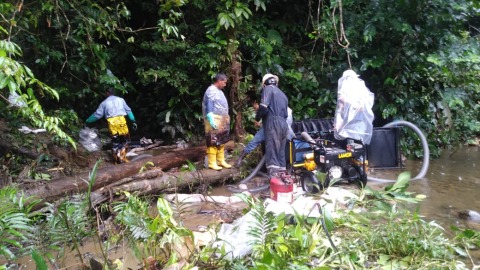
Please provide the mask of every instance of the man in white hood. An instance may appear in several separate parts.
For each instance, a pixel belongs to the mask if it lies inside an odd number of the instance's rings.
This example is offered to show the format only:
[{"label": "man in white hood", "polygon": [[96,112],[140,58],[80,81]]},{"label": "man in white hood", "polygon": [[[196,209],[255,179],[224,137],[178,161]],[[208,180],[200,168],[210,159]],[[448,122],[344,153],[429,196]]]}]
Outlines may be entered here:
[{"label": "man in white hood", "polygon": [[343,139],[350,138],[360,140],[369,145],[372,136],[373,128],[372,121],[373,123],[374,115],[372,109],[374,101],[374,95],[366,86],[364,81],[352,70],[347,70],[339,80],[338,85],[337,107],[335,115],[335,119],[334,134],[336,138],[341,140]]}]

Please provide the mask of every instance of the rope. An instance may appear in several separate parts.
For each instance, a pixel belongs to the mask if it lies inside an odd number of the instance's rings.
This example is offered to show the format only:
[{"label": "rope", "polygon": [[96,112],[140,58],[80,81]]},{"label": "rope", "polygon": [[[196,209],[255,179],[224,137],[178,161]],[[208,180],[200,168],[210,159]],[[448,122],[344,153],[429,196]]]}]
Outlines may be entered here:
[{"label": "rope", "polygon": [[[348,48],[350,44],[345,34],[345,32],[343,22],[343,9],[342,0],[338,0],[339,9],[340,29],[340,37],[339,37],[335,21],[335,7],[332,13],[332,19],[337,39],[337,43],[342,47],[345,48],[347,55],[348,63],[351,70],[352,66],[350,58],[350,54]],[[347,45],[342,45],[342,40],[345,40],[346,44]]]}]

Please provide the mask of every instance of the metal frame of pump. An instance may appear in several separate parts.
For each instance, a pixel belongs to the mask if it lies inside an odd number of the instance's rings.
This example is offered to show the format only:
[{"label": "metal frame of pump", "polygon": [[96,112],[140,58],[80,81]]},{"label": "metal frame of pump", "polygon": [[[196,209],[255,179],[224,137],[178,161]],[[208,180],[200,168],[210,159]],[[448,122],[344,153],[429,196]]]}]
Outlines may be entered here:
[{"label": "metal frame of pump", "polygon": [[[290,173],[295,174],[300,176],[304,191],[311,192],[317,192],[321,189],[328,186],[331,180],[336,179],[344,179],[349,181],[357,181],[364,187],[367,181],[367,174],[366,147],[360,140],[350,139],[345,139],[346,145],[343,147],[336,142],[325,138],[334,135],[330,132],[326,133],[311,133],[315,138],[314,140],[307,132],[302,132],[302,140],[293,139],[289,144]],[[309,144],[309,149],[305,148],[297,149],[295,146],[295,141]],[[317,171],[327,174],[322,182],[316,178]],[[299,153],[303,153],[303,160],[299,162],[296,158]],[[296,169],[301,169],[300,173],[295,173]]]},{"label": "metal frame of pump", "polygon": [[[418,127],[411,123],[406,121],[394,121],[383,126],[383,128],[390,128],[407,127],[417,134],[422,145],[423,151],[423,158],[422,167],[417,176],[413,177],[410,181],[419,180],[424,179],[429,167],[430,154],[426,138]],[[299,140],[295,139],[286,144],[286,157],[289,157],[290,159],[287,165],[289,167],[288,172],[290,174],[294,173],[292,169],[301,167],[303,178],[308,177],[317,181],[318,181],[313,172],[316,168],[305,166],[305,160],[301,154],[302,159],[301,162],[295,162],[293,159],[297,152],[307,152],[305,151],[296,151],[296,149],[292,151],[292,143]],[[310,134],[324,138],[333,138],[331,130],[326,134],[322,131],[315,131],[318,130],[328,130],[321,122],[316,123],[310,122],[305,125],[304,121],[311,121],[317,119],[312,119],[308,120],[302,120],[300,126],[304,131],[305,129],[314,130]],[[265,163],[265,156],[262,158],[254,169],[245,179],[241,180],[238,184],[243,184],[253,179],[257,175],[268,178],[268,176],[260,172]],[[360,181],[364,187],[367,181],[372,181],[386,183],[393,183],[397,181],[395,180],[369,177],[364,173]],[[252,193],[268,190],[270,187],[270,183],[259,187],[248,189]],[[364,162],[358,167],[363,168],[363,173],[368,171],[368,162],[365,158],[365,152],[364,155]],[[304,190],[313,189],[319,189],[314,185],[308,185],[305,180],[301,183],[304,184],[303,188]],[[232,192],[239,193],[246,191],[232,186],[228,186],[227,189]],[[312,155],[306,156],[307,164],[311,166]],[[348,141],[344,140],[335,142],[341,144],[345,143],[344,148],[348,150],[346,142]],[[308,152],[313,153],[313,159],[315,159],[315,154],[308,143]],[[360,149],[353,148],[358,153]],[[137,158],[149,155],[142,155]],[[316,166],[316,162],[312,164]]]}]

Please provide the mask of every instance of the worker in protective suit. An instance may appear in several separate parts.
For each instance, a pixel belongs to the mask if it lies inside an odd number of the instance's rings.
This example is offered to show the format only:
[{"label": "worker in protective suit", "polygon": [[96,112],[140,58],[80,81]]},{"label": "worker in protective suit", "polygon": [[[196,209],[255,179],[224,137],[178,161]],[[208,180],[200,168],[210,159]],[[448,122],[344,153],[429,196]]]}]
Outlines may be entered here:
[{"label": "worker in protective suit", "polygon": [[[239,156],[237,160],[233,165],[238,168],[241,164],[244,158],[250,153],[259,145],[265,141],[265,136],[264,129],[263,125],[262,125],[255,120],[254,125],[260,128],[254,136],[252,140],[246,145],[242,152]],[[291,140],[296,136],[292,128],[293,120],[292,110],[289,107],[287,111],[288,112],[287,123],[288,130],[287,135],[287,140]],[[259,106],[257,102],[253,105],[254,111],[258,111]],[[278,85],[279,80],[277,76],[273,75],[276,80]]]},{"label": "worker in protective suit", "polygon": [[114,89],[109,87],[106,91],[106,98],[100,105],[96,111],[86,121],[87,123],[91,123],[105,117],[107,120],[110,133],[112,140],[112,150],[115,164],[123,163],[128,161],[126,158],[126,154],[130,140],[129,130],[126,123],[125,115],[128,115],[129,119],[133,122],[132,127],[133,131],[137,129],[137,125],[135,121],[135,118],[130,108],[126,103],[124,99],[114,95]]},{"label": "worker in protective suit", "polygon": [[[265,141],[265,134],[264,129],[262,124],[260,128],[256,133],[253,138],[245,147],[235,163],[234,162],[234,166],[238,168],[241,164],[244,158],[250,153],[259,145]],[[295,134],[291,126],[293,122],[292,110],[289,107],[288,110],[287,125],[288,129],[287,136],[287,140],[291,140],[295,138]]]},{"label": "worker in protective suit", "polygon": [[204,119],[205,127],[207,149],[208,167],[214,170],[220,170],[223,168],[232,168],[225,160],[224,151],[224,144],[230,140],[229,134],[230,128],[230,118],[228,114],[228,102],[222,90],[226,85],[227,81],[227,78],[225,74],[220,73],[215,76],[213,84],[209,86],[204,95],[202,106],[202,110]]},{"label": "worker in protective suit", "polygon": [[265,161],[269,176],[277,176],[279,172],[286,171],[285,146],[287,138],[288,128],[287,120],[288,114],[288,99],[284,93],[278,88],[277,84],[278,82],[274,75],[270,74],[266,74],[262,80],[263,88],[261,96],[261,102],[255,117],[256,122],[262,120],[265,134]]},{"label": "worker in protective suit", "polygon": [[374,95],[366,86],[364,81],[352,70],[346,70],[338,81],[337,106],[334,121],[334,134],[335,138],[341,140],[349,138],[363,141],[363,143],[368,145],[370,143],[373,131],[373,125],[374,115],[372,109],[374,102]]}]

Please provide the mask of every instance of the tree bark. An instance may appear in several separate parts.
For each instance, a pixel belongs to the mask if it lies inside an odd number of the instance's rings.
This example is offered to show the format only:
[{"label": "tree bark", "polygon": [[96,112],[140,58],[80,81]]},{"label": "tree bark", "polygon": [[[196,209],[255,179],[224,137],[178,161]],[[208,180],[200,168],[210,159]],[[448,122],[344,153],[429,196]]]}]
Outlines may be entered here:
[{"label": "tree bark", "polygon": [[190,187],[200,184],[204,185],[208,185],[226,180],[238,176],[240,171],[236,168],[232,168],[228,169],[223,169],[220,171],[216,171],[208,169],[190,172],[165,173],[159,177],[129,182],[124,184],[101,188],[91,193],[91,200],[93,206],[97,205],[109,200],[115,201],[123,198],[123,194],[115,195],[124,191],[131,193],[132,192],[139,192],[138,195],[145,195],[157,193],[168,190]]},{"label": "tree bark", "polygon": [[[206,154],[206,146],[200,146],[182,150],[168,152],[162,155],[156,156],[114,166],[98,169],[95,178],[92,190],[96,190],[111,184],[119,180],[138,174],[140,170],[144,166],[148,168],[147,162],[152,162],[154,166],[166,170],[183,165],[188,160],[195,162],[204,158]],[[84,173],[72,177],[68,177],[49,181],[40,181],[33,183],[27,183],[21,188],[26,196],[36,196],[37,199],[42,199],[43,202],[47,201],[52,202],[64,196],[80,192],[84,192],[88,190],[88,185],[84,180],[89,180],[89,173]],[[227,150],[233,149],[234,143],[231,141],[224,145]]]},{"label": "tree bark", "polygon": [[239,98],[241,89],[239,89],[239,84],[241,79],[243,79],[241,72],[241,62],[237,61],[239,52],[235,51],[236,52],[232,52],[232,60],[229,67],[227,71],[228,80],[230,83],[230,102],[231,106],[230,110],[234,116],[234,124],[232,132],[235,141],[239,141],[245,137],[245,131],[242,125],[242,114],[244,102]]},{"label": "tree bark", "polygon": [[18,154],[26,156],[32,159],[36,159],[41,155],[37,153],[32,151],[31,150],[21,146],[16,146],[11,143],[5,139],[1,139],[0,142],[0,147]]}]

